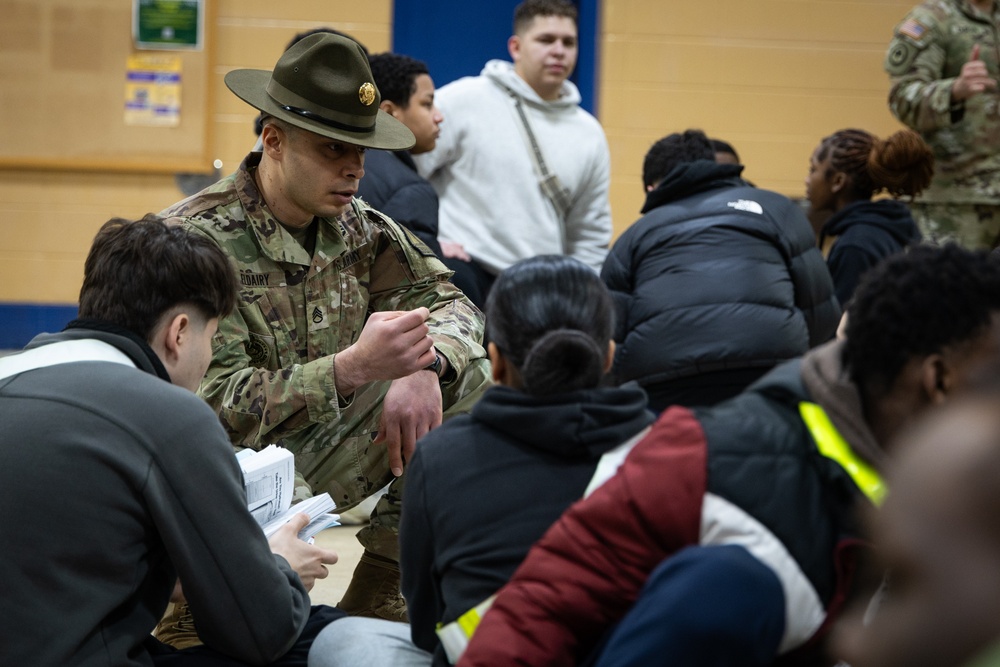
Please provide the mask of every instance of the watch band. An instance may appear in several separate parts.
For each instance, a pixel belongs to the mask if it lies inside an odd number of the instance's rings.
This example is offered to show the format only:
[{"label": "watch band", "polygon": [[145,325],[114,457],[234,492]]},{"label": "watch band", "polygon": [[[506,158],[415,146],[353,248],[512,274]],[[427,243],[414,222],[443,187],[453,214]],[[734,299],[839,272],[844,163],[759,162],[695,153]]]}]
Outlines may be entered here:
[{"label": "watch band", "polygon": [[435,359],[430,365],[426,366],[423,370],[431,371],[435,373],[439,379],[441,379],[442,371],[441,373],[443,364],[441,355],[435,351]]}]

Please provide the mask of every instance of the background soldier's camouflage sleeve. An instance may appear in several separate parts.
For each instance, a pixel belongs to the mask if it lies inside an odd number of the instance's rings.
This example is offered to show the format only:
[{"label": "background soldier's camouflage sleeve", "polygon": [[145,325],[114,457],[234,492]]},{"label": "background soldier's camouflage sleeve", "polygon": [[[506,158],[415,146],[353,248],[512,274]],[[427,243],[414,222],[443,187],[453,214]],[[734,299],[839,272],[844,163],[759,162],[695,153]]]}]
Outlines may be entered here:
[{"label": "background soldier's camouflage sleeve", "polygon": [[885,68],[891,79],[889,106],[894,115],[903,123],[920,133],[931,147],[935,156],[935,174],[932,184],[920,197],[921,201],[940,203],[1000,204],[1000,151],[995,150],[1000,143],[1000,97],[995,90],[977,94],[964,101],[952,102],[951,90],[965,63],[969,61],[975,46],[979,45],[979,57],[994,77],[998,75],[998,33],[1000,29],[1000,12],[996,11],[988,16],[977,11],[964,0],[928,0],[912,10],[896,28],[885,58]]},{"label": "background soldier's camouflage sleeve", "polygon": [[892,86],[889,95],[890,110],[900,121],[918,132],[924,132],[951,125],[951,91],[957,72],[946,72],[946,53],[940,33],[941,27],[935,13],[922,6],[912,11],[897,28],[885,58],[885,69],[891,77]]},{"label": "background soldier's camouflage sleeve", "polygon": [[924,29],[920,41],[904,34],[896,33],[885,59],[885,69],[892,77],[892,87],[889,92],[889,107],[900,122],[919,132],[924,132],[951,125],[951,88],[955,81],[955,76],[944,76],[945,56],[944,49],[931,37],[936,28],[934,23]]}]

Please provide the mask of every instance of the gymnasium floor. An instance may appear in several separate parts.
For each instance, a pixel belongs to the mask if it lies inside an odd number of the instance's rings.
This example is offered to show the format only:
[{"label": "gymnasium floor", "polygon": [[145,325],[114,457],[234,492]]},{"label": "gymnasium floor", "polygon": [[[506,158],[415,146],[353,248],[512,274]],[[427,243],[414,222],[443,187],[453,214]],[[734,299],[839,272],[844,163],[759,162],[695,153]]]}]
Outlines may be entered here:
[{"label": "gymnasium floor", "polygon": [[341,526],[327,529],[316,535],[316,544],[335,551],[339,557],[338,563],[328,567],[329,577],[317,581],[309,596],[313,604],[325,604],[333,606],[340,600],[349,583],[355,567],[362,553],[363,549],[356,538],[356,533],[364,526]]}]

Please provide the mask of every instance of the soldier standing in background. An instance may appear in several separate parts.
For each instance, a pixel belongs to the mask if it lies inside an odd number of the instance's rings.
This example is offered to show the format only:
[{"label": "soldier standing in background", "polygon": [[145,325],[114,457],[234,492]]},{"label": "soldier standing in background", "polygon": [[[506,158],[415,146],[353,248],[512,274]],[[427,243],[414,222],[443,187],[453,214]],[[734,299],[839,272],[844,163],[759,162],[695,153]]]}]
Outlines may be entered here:
[{"label": "soldier standing in background", "polygon": [[998,61],[1000,57],[1000,10],[994,0],[929,0],[914,8],[897,27],[884,62],[892,82],[889,100],[891,111],[900,121],[921,134],[935,152],[936,173],[931,185],[912,206],[913,214],[925,237],[932,242],[956,241],[970,248],[993,248],[1000,244],[1000,96],[997,91]]},{"label": "soldier standing in background", "polygon": [[301,40],[282,55],[273,71],[235,70],[226,75],[226,84],[236,95],[263,112],[262,153],[252,152],[235,173],[196,195],[173,206],[165,213],[214,240],[233,260],[242,286],[237,311],[221,321],[213,346],[213,358],[199,392],[218,413],[234,444],[256,448],[275,442],[295,452],[296,468],[309,486],[296,492],[328,491],[342,509],[358,503],[396,478],[373,512],[371,523],[358,534],[365,551],[340,607],[349,613],[406,621],[405,604],[399,592],[398,523],[404,461],[412,454],[416,440],[448,415],[468,409],[489,382],[489,368],[482,345],[483,316],[448,280],[449,272],[423,243],[402,227],[354,197],[364,172],[364,148],[400,150],[413,146],[414,136],[403,124],[379,109],[380,97],[361,46],[341,36],[320,33]]}]

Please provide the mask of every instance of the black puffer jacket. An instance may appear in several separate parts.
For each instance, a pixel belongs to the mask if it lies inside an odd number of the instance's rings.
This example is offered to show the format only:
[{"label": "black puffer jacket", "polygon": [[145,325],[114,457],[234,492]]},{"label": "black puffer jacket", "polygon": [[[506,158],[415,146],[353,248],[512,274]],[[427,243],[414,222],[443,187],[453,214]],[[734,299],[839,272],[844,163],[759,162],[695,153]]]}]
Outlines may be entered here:
[{"label": "black puffer jacket", "polygon": [[738,177],[743,167],[701,160],[677,166],[647,198],[642,217],[618,239],[605,261],[601,275],[615,298],[617,310],[615,374],[619,381],[636,380],[648,386],[704,373],[734,369],[769,368],[833,337],[841,314],[828,271],[802,209],[781,194],[750,187]]},{"label": "black puffer jacket", "polygon": [[366,153],[364,177],[360,181],[358,195],[375,209],[385,214],[415,234],[440,258],[442,254],[438,238],[438,197],[432,185],[417,173],[414,161],[408,151],[396,151],[371,150]]}]

